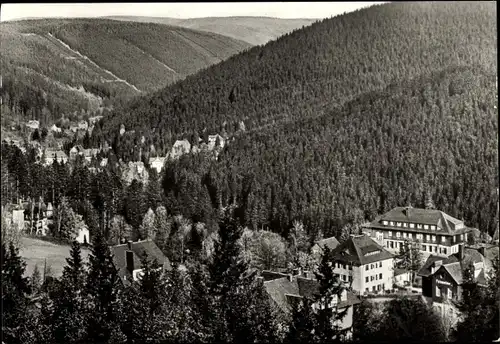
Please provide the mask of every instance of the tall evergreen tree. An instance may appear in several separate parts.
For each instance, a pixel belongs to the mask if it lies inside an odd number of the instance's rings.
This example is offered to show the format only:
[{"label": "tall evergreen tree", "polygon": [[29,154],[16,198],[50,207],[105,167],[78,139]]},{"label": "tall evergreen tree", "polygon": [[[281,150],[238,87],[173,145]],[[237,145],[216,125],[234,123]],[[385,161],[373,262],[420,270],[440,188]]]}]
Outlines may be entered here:
[{"label": "tall evergreen tree", "polygon": [[102,233],[99,232],[94,235],[89,258],[89,270],[86,282],[86,290],[88,297],[88,312],[93,315],[88,319],[86,324],[87,336],[88,341],[97,342],[105,342],[111,339],[114,332],[118,327],[116,323],[116,313],[119,300],[118,295],[121,284],[120,283],[117,270],[114,266],[111,253]]}]

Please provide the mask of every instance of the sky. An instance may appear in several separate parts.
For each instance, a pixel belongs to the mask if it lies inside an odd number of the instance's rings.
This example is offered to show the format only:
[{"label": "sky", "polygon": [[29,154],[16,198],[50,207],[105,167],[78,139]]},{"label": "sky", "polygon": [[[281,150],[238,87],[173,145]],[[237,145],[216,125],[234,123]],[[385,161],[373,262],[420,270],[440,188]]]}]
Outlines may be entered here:
[{"label": "sky", "polygon": [[312,18],[319,19],[334,16],[381,2],[253,2],[239,3],[235,2],[227,3],[222,2],[214,3],[177,3],[89,3],[19,4],[1,4],[0,21],[11,20],[34,17],[94,17],[118,15],[125,16],[140,16],[186,18],[213,17],[238,16],[261,16],[283,18]]}]

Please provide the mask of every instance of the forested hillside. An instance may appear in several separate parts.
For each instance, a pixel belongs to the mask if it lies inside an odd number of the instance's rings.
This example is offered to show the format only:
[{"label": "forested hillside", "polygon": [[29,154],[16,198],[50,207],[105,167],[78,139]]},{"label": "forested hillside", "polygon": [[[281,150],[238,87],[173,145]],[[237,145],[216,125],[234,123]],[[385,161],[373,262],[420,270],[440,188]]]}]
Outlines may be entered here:
[{"label": "forested hillside", "polygon": [[75,112],[95,112],[142,93],[159,89],[212,64],[217,63],[250,46],[244,42],[215,34],[181,28],[155,24],[124,22],[99,19],[44,19],[0,23],[2,51],[1,59],[3,80],[2,95],[4,102],[3,115],[11,113],[14,118],[21,116],[31,119],[58,119],[61,115]]},{"label": "forested hillside", "polygon": [[[143,154],[151,144],[161,151],[169,148],[174,139],[196,137],[204,128],[210,133],[226,131],[230,136],[240,130],[242,120],[247,132],[239,132],[216,162],[204,161],[203,157],[187,157],[167,166],[164,187],[172,211],[195,217],[207,212],[209,201],[219,207],[235,202],[241,206],[245,224],[255,227],[268,226],[275,231],[286,232],[294,219],[302,219],[309,231],[336,234],[347,224],[358,224],[396,205],[421,205],[430,197],[438,208],[492,234],[496,219],[497,156],[496,73],[496,17],[494,3],[435,2],[431,3],[395,3],[372,7],[320,22],[285,36],[262,47],[255,47],[146,98],[138,99],[131,107],[117,111],[103,123],[103,137],[112,137],[119,156],[127,160],[138,156],[140,134],[144,135]],[[136,139],[116,136],[122,122],[129,129],[136,129]]]},{"label": "forested hillside", "polygon": [[316,19],[295,18],[291,19],[264,17],[244,17],[240,16],[230,17],[217,17],[195,18],[183,19],[164,17],[115,16],[107,17],[114,20],[144,22],[173,25],[198,30],[215,33],[241,40],[254,45],[259,45],[264,44],[285,34],[309,25],[316,21]]}]

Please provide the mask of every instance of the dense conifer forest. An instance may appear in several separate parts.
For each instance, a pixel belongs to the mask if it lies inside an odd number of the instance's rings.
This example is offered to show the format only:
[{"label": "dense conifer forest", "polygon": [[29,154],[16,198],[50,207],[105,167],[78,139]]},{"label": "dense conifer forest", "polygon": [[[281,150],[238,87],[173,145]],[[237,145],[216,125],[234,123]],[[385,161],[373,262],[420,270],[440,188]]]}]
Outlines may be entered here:
[{"label": "dense conifer forest", "polygon": [[[377,6],[322,21],[273,41],[263,47],[256,47],[147,97],[138,99],[130,106],[116,111],[103,121],[101,137],[93,136],[96,142],[113,137],[113,146],[118,157],[128,160],[138,159],[140,150],[145,158],[151,143],[160,154],[168,150],[175,139],[187,139],[217,132],[234,138],[216,162],[200,162],[201,157],[186,158],[167,166],[164,190],[173,207],[185,209],[183,192],[178,190],[179,176],[184,173],[192,188],[203,190],[207,179],[215,182],[207,192],[223,206],[234,202],[244,207],[244,224],[257,228],[266,227],[285,234],[294,219],[303,220],[309,231],[336,234],[348,224],[359,224],[396,205],[422,206],[426,199],[432,199],[438,208],[492,234],[496,225],[497,179],[497,114],[495,9],[492,3],[437,3],[395,3]],[[118,136],[120,124],[135,131],[135,136]],[[142,146],[138,138],[142,136],[146,137]]]}]

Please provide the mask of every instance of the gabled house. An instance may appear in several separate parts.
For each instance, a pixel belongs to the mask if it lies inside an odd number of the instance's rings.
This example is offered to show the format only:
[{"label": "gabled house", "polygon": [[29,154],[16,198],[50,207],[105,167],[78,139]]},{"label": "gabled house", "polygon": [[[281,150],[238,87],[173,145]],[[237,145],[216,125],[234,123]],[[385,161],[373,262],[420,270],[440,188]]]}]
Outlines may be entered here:
[{"label": "gabled house", "polygon": [[[319,283],[313,276],[296,276],[267,271],[263,272],[259,278],[263,284],[272,305],[287,318],[291,317],[294,303],[305,297],[314,299],[314,295],[318,293],[319,289]],[[339,324],[340,328],[347,331],[347,337],[352,336],[353,316],[354,306],[360,302],[359,298],[354,294],[348,290],[344,290],[341,295],[334,298],[332,305],[337,307],[338,311],[342,311],[347,309],[346,315]],[[313,309],[317,309],[318,305],[313,305]]]},{"label": "gabled house", "polygon": [[153,158],[149,158],[149,163],[151,167],[152,168],[156,169],[158,173],[160,173],[165,163],[166,158],[164,157],[155,157]]},{"label": "gabled house", "polygon": [[25,125],[29,128],[34,130],[39,129],[39,126],[40,124],[38,120],[31,120]]},{"label": "gabled house", "polygon": [[313,245],[311,249],[311,253],[316,259],[320,258],[323,253],[324,248],[327,247],[331,250],[333,250],[339,246],[340,244],[338,240],[334,237],[330,237],[330,238],[323,239],[318,241]]},{"label": "gabled house", "polygon": [[414,208],[409,206],[407,207],[397,207],[386,213],[378,217],[372,222],[363,226],[365,231],[381,245],[393,253],[397,253],[406,240],[407,241],[418,246],[424,255],[434,254],[438,254],[447,256],[458,252],[459,244],[466,242],[466,234],[473,229],[465,226],[464,222],[453,217],[439,210]]},{"label": "gabled house", "polygon": [[188,140],[176,140],[170,152],[170,156],[172,159],[176,159],[180,157],[181,155],[189,153],[191,150],[191,145]]},{"label": "gabled house", "polygon": [[223,137],[218,134],[214,135],[209,135],[208,138],[208,149],[211,150],[218,148],[222,149],[224,147],[225,143]]},{"label": "gabled house", "polygon": [[422,294],[426,301],[432,304],[443,304],[449,301],[454,301],[461,300],[462,294],[462,286],[464,279],[464,270],[472,264],[474,268],[474,276],[479,285],[486,285],[486,278],[487,274],[491,268],[491,261],[484,256],[484,249],[476,249],[468,248],[463,245],[459,245],[459,252],[446,257],[434,255],[429,256],[425,263],[419,271],[417,275],[422,277]]},{"label": "gabled house", "polygon": [[84,150],[83,146],[79,145],[75,145],[77,146],[72,147],[69,153],[70,153],[70,159],[73,160],[79,155],[83,155],[84,151]]},{"label": "gabled house", "polygon": [[141,275],[142,267],[141,259],[146,252],[148,259],[152,260],[156,259],[164,271],[167,270],[171,270],[171,266],[169,260],[151,239],[135,242],[129,241],[124,244],[116,245],[111,247],[111,251],[113,255],[113,263],[118,272],[118,274],[124,284],[128,284],[139,279]]},{"label": "gabled house", "polygon": [[55,133],[61,133],[62,131],[62,129],[56,126],[58,125],[54,124],[50,127],[50,131],[51,131]]},{"label": "gabled house", "polygon": [[393,279],[394,255],[381,246],[366,234],[360,235],[351,235],[350,238],[336,248],[331,253],[332,261],[335,266],[334,272],[340,275],[341,280],[351,284],[352,289],[357,293],[380,292],[387,289],[392,289]]},{"label": "gabled house", "polygon": [[48,148],[45,152],[45,156],[44,165],[48,166],[52,165],[54,161],[58,161],[58,163],[65,163],[65,165],[68,161],[68,157],[64,151],[60,150],[49,150]]}]

